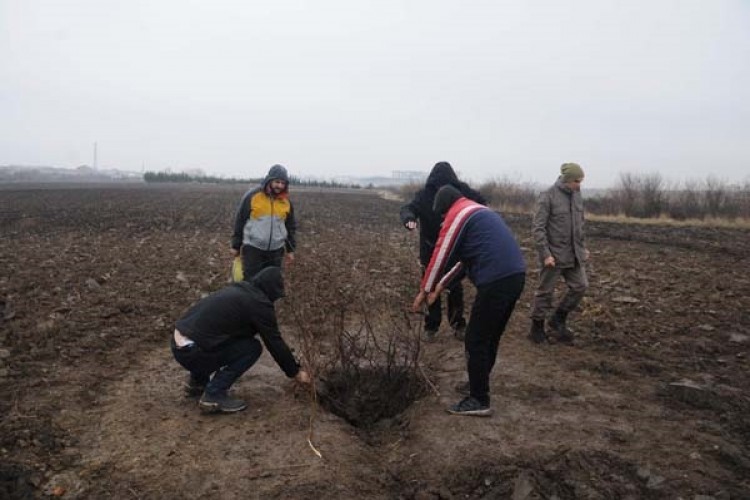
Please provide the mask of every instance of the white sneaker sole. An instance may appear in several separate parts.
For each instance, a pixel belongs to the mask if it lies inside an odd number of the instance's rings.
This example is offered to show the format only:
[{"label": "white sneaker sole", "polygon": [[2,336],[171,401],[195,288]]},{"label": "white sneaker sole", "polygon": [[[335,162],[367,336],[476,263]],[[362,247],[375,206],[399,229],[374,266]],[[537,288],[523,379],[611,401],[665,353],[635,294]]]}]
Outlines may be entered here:
[{"label": "white sneaker sole", "polygon": [[233,413],[245,410],[247,408],[247,404],[236,408],[221,408],[218,403],[214,403],[199,401],[199,409],[205,413]]},{"label": "white sneaker sole", "polygon": [[476,410],[462,411],[458,411],[448,408],[447,412],[453,415],[464,416],[488,417],[492,416],[494,412],[491,408]]}]

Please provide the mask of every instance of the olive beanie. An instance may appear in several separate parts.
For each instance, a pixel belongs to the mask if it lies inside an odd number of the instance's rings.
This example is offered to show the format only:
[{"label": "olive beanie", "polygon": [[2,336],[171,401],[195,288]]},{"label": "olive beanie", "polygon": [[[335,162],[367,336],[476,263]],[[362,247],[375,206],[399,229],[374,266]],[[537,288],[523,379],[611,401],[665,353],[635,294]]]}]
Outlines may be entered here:
[{"label": "olive beanie", "polygon": [[583,169],[578,164],[574,163],[563,163],[560,169],[563,182],[571,182],[578,179],[582,179],[584,175]]}]

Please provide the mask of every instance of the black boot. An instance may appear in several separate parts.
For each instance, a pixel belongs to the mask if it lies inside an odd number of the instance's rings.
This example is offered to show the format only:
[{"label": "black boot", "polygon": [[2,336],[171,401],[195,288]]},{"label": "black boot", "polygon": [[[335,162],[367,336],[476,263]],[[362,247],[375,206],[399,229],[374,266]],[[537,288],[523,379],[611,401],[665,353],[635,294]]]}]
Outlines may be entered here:
[{"label": "black boot", "polygon": [[199,406],[203,411],[229,413],[244,410],[247,406],[243,400],[229,398],[228,393],[230,386],[243,374],[226,366],[216,372],[211,380],[206,386],[206,388],[199,402]]},{"label": "black boot", "polygon": [[572,343],[574,338],[572,332],[567,328],[566,323],[567,317],[569,313],[568,311],[564,311],[557,309],[552,317],[549,321],[549,326],[557,335],[557,340],[566,343]]},{"label": "black boot", "polygon": [[533,342],[538,344],[547,341],[547,337],[545,331],[544,324],[544,320],[532,319],[532,325],[529,336],[529,339]]}]

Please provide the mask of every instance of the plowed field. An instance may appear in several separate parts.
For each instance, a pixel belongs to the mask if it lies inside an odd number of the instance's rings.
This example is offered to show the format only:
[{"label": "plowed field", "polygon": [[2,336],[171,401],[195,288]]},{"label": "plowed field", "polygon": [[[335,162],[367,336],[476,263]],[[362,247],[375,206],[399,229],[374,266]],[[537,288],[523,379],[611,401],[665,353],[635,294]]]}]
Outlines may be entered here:
[{"label": "plowed field", "polygon": [[[248,401],[249,409],[234,415],[205,415],[181,393],[184,371],[173,360],[167,344],[175,321],[192,302],[227,283],[230,265],[228,245],[233,214],[244,188],[208,186],[162,186],[13,189],[5,188],[0,195],[0,498],[131,498],[515,498],[750,498],[750,313],[749,232],[739,230],[587,223],[591,288],[580,310],[570,317],[577,336],[574,345],[532,345],[527,339],[529,306],[537,278],[528,215],[505,215],[524,248],[530,270],[524,295],[505,334],[491,382],[494,417],[483,419],[451,416],[443,410],[460,397],[452,388],[465,378],[463,347],[444,326],[436,341],[419,345],[419,374],[430,387],[400,414],[362,430],[313,402],[310,394],[293,386],[267,354],[235,385],[234,394]],[[419,275],[416,234],[406,232],[397,219],[400,203],[369,192],[293,191],[292,198],[299,221],[297,260],[286,272],[287,296],[278,306],[283,335],[299,355],[303,332],[312,326],[335,328],[335,318],[345,315],[347,328],[365,319],[375,336],[402,316],[406,331],[419,332],[421,321],[404,313],[416,292]],[[326,358],[331,339],[319,338],[317,357]],[[473,288],[466,282],[468,310]]]}]

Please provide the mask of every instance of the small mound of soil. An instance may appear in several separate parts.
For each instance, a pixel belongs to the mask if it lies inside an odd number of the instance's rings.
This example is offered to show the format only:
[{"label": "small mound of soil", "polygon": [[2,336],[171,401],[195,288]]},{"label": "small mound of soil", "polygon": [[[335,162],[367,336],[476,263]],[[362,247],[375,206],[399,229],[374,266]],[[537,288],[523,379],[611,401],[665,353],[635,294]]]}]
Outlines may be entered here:
[{"label": "small mound of soil", "polygon": [[377,368],[332,371],[323,383],[318,395],[321,405],[330,412],[343,418],[356,428],[369,429],[379,421],[397,416],[410,406],[414,401],[425,393],[424,383],[413,370]]}]

